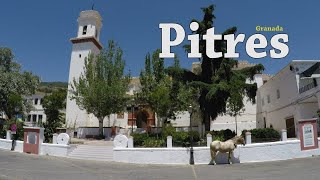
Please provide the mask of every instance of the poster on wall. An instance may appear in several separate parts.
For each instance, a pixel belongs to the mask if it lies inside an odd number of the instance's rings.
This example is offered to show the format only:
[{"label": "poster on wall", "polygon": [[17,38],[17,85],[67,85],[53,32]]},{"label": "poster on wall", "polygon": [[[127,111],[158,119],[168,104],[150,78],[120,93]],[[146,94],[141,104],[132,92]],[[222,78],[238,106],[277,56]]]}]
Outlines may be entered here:
[{"label": "poster on wall", "polygon": [[307,150],[316,149],[318,148],[317,129],[318,129],[317,124],[317,119],[315,118],[313,119],[303,119],[299,121],[300,142],[301,150]]}]

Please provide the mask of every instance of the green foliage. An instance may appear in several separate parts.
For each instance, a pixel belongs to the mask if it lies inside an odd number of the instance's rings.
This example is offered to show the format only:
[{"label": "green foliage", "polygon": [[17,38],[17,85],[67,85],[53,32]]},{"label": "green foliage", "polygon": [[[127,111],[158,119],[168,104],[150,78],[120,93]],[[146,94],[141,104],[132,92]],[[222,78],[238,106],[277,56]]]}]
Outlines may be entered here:
[{"label": "green foliage", "polygon": [[[250,133],[251,131],[252,141],[255,142],[262,142],[273,141],[277,141],[279,140],[281,136],[279,132],[276,130],[272,128],[258,128],[250,130],[249,131]],[[245,133],[249,130],[243,130],[242,132],[242,136],[245,137]]]},{"label": "green foliage", "polygon": [[176,132],[176,129],[170,124],[168,124],[162,127],[162,129],[161,134],[163,139],[166,139],[168,135],[169,136],[173,136]]},{"label": "green foliage", "polygon": [[210,133],[212,136],[213,140],[225,141],[230,139],[236,136],[235,132],[230,130],[231,129],[225,129],[227,130],[213,131],[206,132],[206,134]]},{"label": "green foliage", "polygon": [[149,135],[145,133],[142,134],[135,133],[131,134],[132,138],[133,136],[134,146],[143,146],[143,142],[149,138]]},{"label": "green foliage", "polygon": [[[39,78],[30,72],[22,72],[21,67],[18,63],[14,62],[14,56],[9,48],[4,48],[0,47],[0,106],[0,111],[4,111],[10,120],[16,113],[22,114],[27,106],[27,102],[23,101],[23,96],[27,96],[34,93],[39,83]],[[16,108],[18,108],[18,112],[16,112]]]},{"label": "green foliage", "polygon": [[25,126],[23,122],[16,120],[12,119],[10,120],[6,120],[2,130],[0,130],[0,137],[3,138],[6,136],[6,131],[11,129],[10,128],[11,124],[16,123],[17,128],[16,137],[17,135],[17,140],[19,140],[23,141],[24,137],[24,131],[23,127]]},{"label": "green foliage", "polygon": [[108,49],[101,51],[99,55],[96,56],[90,55],[88,59],[85,60],[85,64],[84,73],[80,76],[78,80],[74,79],[72,86],[72,98],[76,100],[77,105],[82,109],[86,109],[87,113],[92,113],[98,118],[99,122],[99,134],[103,136],[103,119],[113,113],[119,112],[123,110],[126,104],[127,100],[127,96],[126,94],[130,80],[130,76],[124,74],[125,62],[122,57],[123,53],[121,49],[113,41],[109,41]]},{"label": "green foliage", "polygon": [[171,71],[180,69],[179,58],[175,57],[173,65],[167,68],[164,67],[164,59],[160,58],[159,57],[160,50],[156,50],[152,55],[152,60],[149,53],[145,59],[145,70],[140,73],[141,92],[137,94],[138,100],[142,103],[148,104],[154,112],[155,111],[159,119],[167,120],[168,118],[175,119],[176,114],[177,112],[186,110],[190,104],[194,102],[194,98],[192,98],[196,91],[191,87],[175,79],[168,75],[168,72]]},{"label": "green foliage", "polygon": [[149,137],[149,138],[144,140],[143,145],[145,147],[164,147],[165,145],[165,141],[162,139],[157,139],[154,137]]},{"label": "green foliage", "polygon": [[62,89],[67,90],[68,84],[67,82],[41,82],[38,88],[37,89],[38,92],[45,93],[45,94],[54,92],[55,91]]},{"label": "green foliage", "polygon": [[[210,6],[202,9],[204,15],[202,21],[192,20],[198,22],[199,26],[199,29],[193,33],[200,35],[199,46],[200,44],[199,51],[202,55],[201,62],[201,69],[194,73],[183,69],[177,70],[171,70],[170,73],[173,77],[183,82],[190,82],[190,85],[200,89],[200,95],[198,99],[203,117],[203,123],[204,121],[206,131],[210,131],[210,121],[215,119],[218,115],[227,113],[234,116],[240,113],[244,109],[243,99],[246,95],[254,104],[257,89],[256,84],[252,85],[245,84],[247,79],[252,79],[254,75],[264,70],[264,67],[260,64],[255,66],[242,69],[237,69],[237,60],[223,57],[219,58],[209,58],[206,54],[206,43],[203,37],[208,29],[212,28],[215,18],[213,13],[215,8],[214,4]],[[226,52],[226,43],[222,40],[217,40],[215,43],[215,52]],[[237,30],[236,26],[226,30],[223,34],[235,34]],[[186,52],[190,52],[190,45],[184,45]],[[178,73],[178,77],[174,75]]]},{"label": "green foliage", "polygon": [[55,91],[50,95],[45,96],[43,100],[43,105],[44,111],[47,117],[45,122],[41,125],[45,128],[44,137],[45,135],[45,142],[51,142],[53,133],[55,133],[56,128],[57,128],[61,127],[64,122],[63,119],[63,115],[61,112],[62,109],[65,109],[66,103],[67,91],[62,89]]}]

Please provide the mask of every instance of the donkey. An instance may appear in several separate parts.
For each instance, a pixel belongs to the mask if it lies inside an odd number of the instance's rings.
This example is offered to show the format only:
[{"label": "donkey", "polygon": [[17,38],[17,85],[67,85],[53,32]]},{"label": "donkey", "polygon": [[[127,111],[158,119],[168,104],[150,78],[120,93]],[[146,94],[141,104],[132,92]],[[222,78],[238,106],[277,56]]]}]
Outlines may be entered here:
[{"label": "donkey", "polygon": [[235,137],[224,142],[218,141],[214,141],[210,144],[211,160],[214,165],[216,164],[215,159],[216,155],[218,151],[222,153],[228,153],[228,163],[231,164],[232,164],[231,157],[235,148],[236,148],[238,144],[240,144],[245,145],[245,141],[243,137],[239,136],[235,136]]}]

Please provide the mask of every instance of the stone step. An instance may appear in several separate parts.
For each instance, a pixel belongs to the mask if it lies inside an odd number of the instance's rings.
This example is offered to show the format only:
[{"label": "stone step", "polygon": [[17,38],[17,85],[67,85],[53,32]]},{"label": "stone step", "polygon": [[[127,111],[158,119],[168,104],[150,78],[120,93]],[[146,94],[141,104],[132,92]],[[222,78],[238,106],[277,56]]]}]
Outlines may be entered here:
[{"label": "stone step", "polygon": [[89,160],[106,161],[113,161],[113,147],[111,146],[100,146],[82,145],[78,145],[73,151],[69,153],[68,157],[70,158],[81,159]]}]

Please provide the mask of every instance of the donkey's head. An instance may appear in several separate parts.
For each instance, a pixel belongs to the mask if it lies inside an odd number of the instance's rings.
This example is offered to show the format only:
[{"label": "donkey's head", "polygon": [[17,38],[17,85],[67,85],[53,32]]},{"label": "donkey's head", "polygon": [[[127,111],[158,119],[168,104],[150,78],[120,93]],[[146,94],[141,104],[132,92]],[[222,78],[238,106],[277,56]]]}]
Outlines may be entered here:
[{"label": "donkey's head", "polygon": [[241,136],[235,136],[234,139],[235,144],[241,144],[245,146],[245,139]]}]

